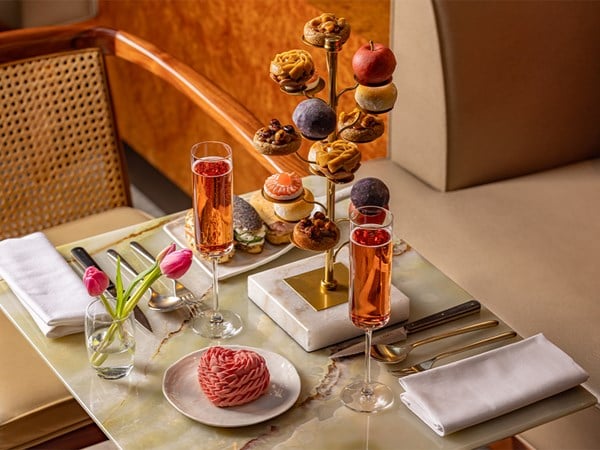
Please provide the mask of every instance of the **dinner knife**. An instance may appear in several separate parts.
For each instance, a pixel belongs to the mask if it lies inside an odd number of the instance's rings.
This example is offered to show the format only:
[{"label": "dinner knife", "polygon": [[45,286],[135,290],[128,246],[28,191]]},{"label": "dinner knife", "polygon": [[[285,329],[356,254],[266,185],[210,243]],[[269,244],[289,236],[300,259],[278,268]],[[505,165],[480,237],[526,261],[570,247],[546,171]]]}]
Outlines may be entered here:
[{"label": "dinner knife", "polygon": [[[91,266],[95,267],[102,270],[100,266],[95,261],[87,251],[82,247],[75,247],[71,249],[71,253],[75,259],[84,269]],[[149,321],[137,304],[133,310],[135,319],[143,326],[151,332],[153,331]],[[110,280],[107,290],[110,295],[116,298],[116,289],[114,283]]]},{"label": "dinner knife", "polygon": [[[386,343],[396,342],[405,340],[407,336],[436,326],[456,320],[460,318],[480,312],[481,308],[481,304],[476,300],[469,301],[409,323],[406,323],[398,327],[387,328],[374,335],[372,339],[372,345]],[[332,358],[339,358],[364,353],[365,349],[364,337],[358,342],[350,345],[335,353],[330,356]]]}]

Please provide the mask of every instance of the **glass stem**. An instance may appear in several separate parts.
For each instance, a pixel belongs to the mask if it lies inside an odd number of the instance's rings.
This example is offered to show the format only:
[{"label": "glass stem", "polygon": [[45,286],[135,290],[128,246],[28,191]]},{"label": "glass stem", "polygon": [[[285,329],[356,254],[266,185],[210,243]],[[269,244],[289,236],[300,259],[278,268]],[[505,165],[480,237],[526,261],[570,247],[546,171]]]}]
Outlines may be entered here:
[{"label": "glass stem", "polygon": [[212,266],[213,280],[212,279],[213,297],[213,311],[211,319],[211,323],[218,323],[222,322],[222,316],[219,312],[219,296],[218,273],[218,257],[211,257]]},{"label": "glass stem", "polygon": [[365,338],[365,374],[363,392],[364,395],[370,395],[372,394],[370,386],[371,384],[371,364],[370,351],[372,339],[372,329],[366,329]]}]

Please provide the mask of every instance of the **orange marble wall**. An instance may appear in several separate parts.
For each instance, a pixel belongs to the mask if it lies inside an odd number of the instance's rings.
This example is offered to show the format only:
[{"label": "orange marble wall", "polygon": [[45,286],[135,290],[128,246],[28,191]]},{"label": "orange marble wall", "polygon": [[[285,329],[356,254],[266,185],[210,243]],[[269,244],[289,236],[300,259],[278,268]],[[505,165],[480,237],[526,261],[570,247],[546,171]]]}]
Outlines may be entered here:
[{"label": "orange marble wall", "polygon": [[[277,53],[294,48],[303,48],[310,51],[320,72],[326,74],[325,54],[321,49],[309,48],[300,41],[304,23],[323,12],[333,12],[350,20],[353,32],[338,58],[338,85],[340,89],[354,84],[350,63],[352,56],[358,47],[371,39],[389,44],[390,0],[162,0],[100,0],[96,24],[121,29],[140,36],[178,58],[209,78],[240,102],[265,124],[273,117],[290,124],[293,109],[302,98],[281,93],[277,85],[270,80],[268,73],[270,60]],[[187,153],[194,142],[209,139],[229,140],[227,132],[201,113],[183,96],[162,82],[124,63],[109,65],[111,87],[115,95],[116,111],[123,138],[145,158],[185,191],[191,192]],[[260,187],[269,172],[256,163],[257,154],[250,154],[234,146],[235,191],[242,192]],[[360,145],[365,159],[386,155],[387,135],[372,144]],[[352,93],[341,97],[339,110],[349,110],[354,106]],[[125,73],[133,82],[121,83]],[[306,143],[302,151],[306,152],[310,143]]]}]

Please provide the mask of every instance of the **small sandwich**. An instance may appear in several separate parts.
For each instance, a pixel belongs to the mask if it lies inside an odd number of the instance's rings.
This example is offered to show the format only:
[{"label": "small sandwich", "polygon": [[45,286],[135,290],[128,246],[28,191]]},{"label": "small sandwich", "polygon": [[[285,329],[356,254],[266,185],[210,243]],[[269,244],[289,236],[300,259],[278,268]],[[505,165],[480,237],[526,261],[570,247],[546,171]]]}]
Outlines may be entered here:
[{"label": "small sandwich", "polygon": [[256,210],[263,220],[267,227],[266,235],[266,239],[270,244],[277,245],[289,244],[292,233],[293,232],[294,224],[280,220],[275,214],[273,204],[265,199],[261,193],[262,192],[257,192],[250,198],[250,203]]},{"label": "small sandwich", "polygon": [[266,227],[263,221],[253,206],[240,197],[234,195],[233,210],[233,219],[235,246],[239,249],[248,253],[254,254],[262,252],[265,244]]},{"label": "small sandwich", "polygon": [[[204,256],[198,252],[195,241],[195,231],[194,212],[193,207],[187,211],[185,216],[184,223],[184,232],[186,240],[188,245],[194,252],[196,254],[204,260],[208,260],[208,257]],[[229,262],[233,257],[235,253],[235,246],[230,252],[219,257],[218,260],[219,264],[223,264]]]}]

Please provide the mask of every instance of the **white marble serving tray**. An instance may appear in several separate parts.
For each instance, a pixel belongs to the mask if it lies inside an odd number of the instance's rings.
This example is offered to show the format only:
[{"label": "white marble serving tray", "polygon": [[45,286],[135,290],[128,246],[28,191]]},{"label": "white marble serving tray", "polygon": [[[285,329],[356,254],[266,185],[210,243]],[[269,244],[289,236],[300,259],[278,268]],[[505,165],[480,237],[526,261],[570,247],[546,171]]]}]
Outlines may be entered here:
[{"label": "white marble serving tray", "polygon": [[[324,253],[255,274],[248,277],[248,294],[251,300],[268,315],[300,345],[307,351],[313,351],[363,334],[363,331],[353,325],[349,318],[347,303],[317,311],[284,281],[285,278],[301,274],[324,266]],[[409,298],[397,288],[392,285],[392,310],[389,325],[409,319]],[[337,256],[337,261],[348,267],[348,250],[344,247]],[[319,285],[314,287],[319,290]]]}]

